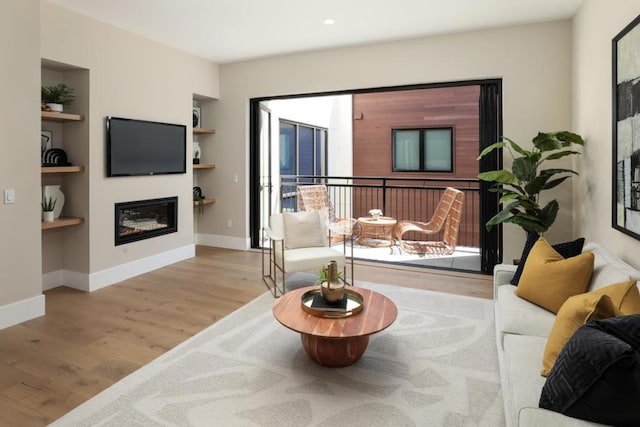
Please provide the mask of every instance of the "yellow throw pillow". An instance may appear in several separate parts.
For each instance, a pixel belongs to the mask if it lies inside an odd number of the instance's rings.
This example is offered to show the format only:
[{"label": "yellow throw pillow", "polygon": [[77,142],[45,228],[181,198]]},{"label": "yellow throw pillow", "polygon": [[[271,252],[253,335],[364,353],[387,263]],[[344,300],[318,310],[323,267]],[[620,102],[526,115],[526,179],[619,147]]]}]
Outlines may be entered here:
[{"label": "yellow throw pillow", "polygon": [[576,256],[565,259],[548,244],[542,236],[534,245],[528,256],[516,291],[516,295],[556,314],[564,302],[571,296],[584,293],[589,285],[593,270],[594,262],[594,255],[589,251]]},{"label": "yellow throw pillow", "polygon": [[629,280],[629,281],[613,284],[594,291],[591,293],[602,295],[606,295],[610,297],[615,307],[624,315],[640,314],[640,293],[638,290],[636,280]]},{"label": "yellow throw pillow", "polygon": [[598,294],[591,292],[570,297],[562,306],[558,312],[544,350],[542,376],[548,376],[559,354],[573,334],[578,328],[590,320],[598,320],[612,317],[616,317],[621,314],[615,307],[610,297],[604,294]]}]

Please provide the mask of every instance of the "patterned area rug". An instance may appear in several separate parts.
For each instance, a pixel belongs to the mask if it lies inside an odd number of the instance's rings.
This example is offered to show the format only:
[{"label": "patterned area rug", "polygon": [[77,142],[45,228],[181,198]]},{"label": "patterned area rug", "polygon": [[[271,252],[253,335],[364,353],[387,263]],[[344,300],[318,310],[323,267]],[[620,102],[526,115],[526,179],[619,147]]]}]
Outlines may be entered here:
[{"label": "patterned area rug", "polygon": [[360,282],[358,286],[381,292],[393,300],[400,310],[396,322],[387,329],[371,337],[368,349],[356,364],[343,368],[325,368],[313,363],[302,349],[299,334],[283,327],[272,316],[273,297],[266,293],[107,389],[52,424],[58,426],[267,426],[503,426],[504,418],[493,324],[492,301],[400,287]]}]

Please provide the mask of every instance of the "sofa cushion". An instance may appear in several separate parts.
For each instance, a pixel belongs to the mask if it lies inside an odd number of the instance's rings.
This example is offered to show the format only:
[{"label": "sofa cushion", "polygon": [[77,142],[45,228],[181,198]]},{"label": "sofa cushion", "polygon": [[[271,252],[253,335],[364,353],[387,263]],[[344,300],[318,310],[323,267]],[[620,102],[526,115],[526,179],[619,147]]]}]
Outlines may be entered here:
[{"label": "sofa cushion", "polygon": [[603,293],[586,293],[571,297],[565,302],[559,310],[552,329],[547,341],[542,362],[543,368],[541,372],[541,376],[548,376],[560,352],[575,331],[581,326],[590,320],[598,320],[613,317],[619,314],[611,298]]},{"label": "sofa cushion", "polygon": [[327,246],[326,237],[326,232],[323,226],[323,220],[318,211],[310,211],[308,212],[287,212],[283,213],[285,245],[287,249],[291,249]]},{"label": "sofa cushion", "polygon": [[614,283],[622,282],[631,279],[640,279],[640,273],[607,250],[599,245],[591,242],[584,245],[583,252],[592,252],[595,258],[594,263],[594,269],[591,282],[588,291],[592,291]]},{"label": "sofa cushion", "polygon": [[504,285],[498,287],[496,297],[496,326],[502,334],[508,334],[531,335],[545,338],[549,335],[555,320],[556,316],[552,313],[537,306],[517,296],[515,292],[517,288],[512,285]]},{"label": "sofa cushion", "polygon": [[638,290],[636,280],[631,280],[622,282],[603,287],[591,292],[592,294],[608,295],[611,299],[615,307],[620,311],[622,315],[640,314],[640,293]]},{"label": "sofa cushion", "polygon": [[541,391],[546,379],[539,375],[540,363],[544,349],[546,339],[541,337],[507,334],[504,338],[504,354],[505,374],[511,384],[503,388],[510,391],[504,396],[505,400],[509,399],[510,407],[513,413],[504,415],[509,419],[517,419],[521,409],[527,407],[537,407]]},{"label": "sofa cushion", "polygon": [[632,315],[598,321],[589,322],[578,329],[563,349],[542,390],[539,403],[540,407],[556,411],[569,416],[590,421],[619,426],[640,426],[640,346],[640,315]]},{"label": "sofa cushion", "polygon": [[[511,284],[517,286],[521,277],[525,263],[532,248],[539,238],[539,236],[535,233],[529,233],[527,237],[519,263],[512,279],[511,280]],[[560,243],[552,245],[553,249],[559,253],[562,257],[567,258],[579,255],[582,251],[585,240],[584,238],[580,238],[573,241]]]},{"label": "sofa cushion", "polygon": [[556,314],[564,302],[571,296],[585,292],[590,281],[594,263],[594,257],[592,253],[586,252],[574,257],[565,259],[548,244],[544,238],[540,238],[529,253],[516,293],[520,297],[525,299]]}]

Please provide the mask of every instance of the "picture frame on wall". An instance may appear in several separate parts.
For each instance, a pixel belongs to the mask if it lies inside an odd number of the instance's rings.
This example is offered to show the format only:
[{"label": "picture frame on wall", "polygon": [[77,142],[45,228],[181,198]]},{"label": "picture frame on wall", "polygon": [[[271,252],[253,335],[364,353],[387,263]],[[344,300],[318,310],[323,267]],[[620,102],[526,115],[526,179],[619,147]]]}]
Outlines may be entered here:
[{"label": "picture frame on wall", "polygon": [[41,162],[44,162],[43,158],[44,154],[47,150],[51,149],[52,147],[53,136],[52,131],[46,130],[41,130]]},{"label": "picture frame on wall", "polygon": [[612,208],[612,224],[613,228],[640,240],[640,16],[638,16],[617,35],[612,39],[612,96],[612,131],[613,136],[612,167],[613,171]]},{"label": "picture frame on wall", "polygon": [[202,127],[201,120],[201,107],[197,106],[193,106],[193,128],[198,128]]}]

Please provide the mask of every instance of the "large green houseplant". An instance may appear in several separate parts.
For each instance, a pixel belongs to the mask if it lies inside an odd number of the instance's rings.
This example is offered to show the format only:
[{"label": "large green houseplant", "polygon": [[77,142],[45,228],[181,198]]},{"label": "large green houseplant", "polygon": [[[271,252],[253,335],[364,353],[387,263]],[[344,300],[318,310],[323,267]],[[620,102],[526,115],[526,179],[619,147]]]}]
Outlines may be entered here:
[{"label": "large green houseplant", "polygon": [[502,210],[487,222],[486,226],[489,230],[495,225],[502,223],[512,223],[518,225],[528,233],[542,234],[548,230],[555,220],[560,206],[555,198],[545,205],[541,207],[539,197],[541,192],[558,186],[572,175],[578,175],[578,173],[570,169],[553,168],[547,169],[541,169],[542,164],[547,161],[559,159],[567,156],[580,154],[572,146],[584,146],[584,139],[577,134],[566,131],[539,133],[533,140],[533,149],[528,151],[509,138],[493,144],[482,151],[478,159],[482,158],[495,149],[506,147],[514,160],[510,171],[505,169],[483,172],[477,176],[481,180],[494,183],[494,187],[490,190],[501,194],[500,203],[504,205]]}]

